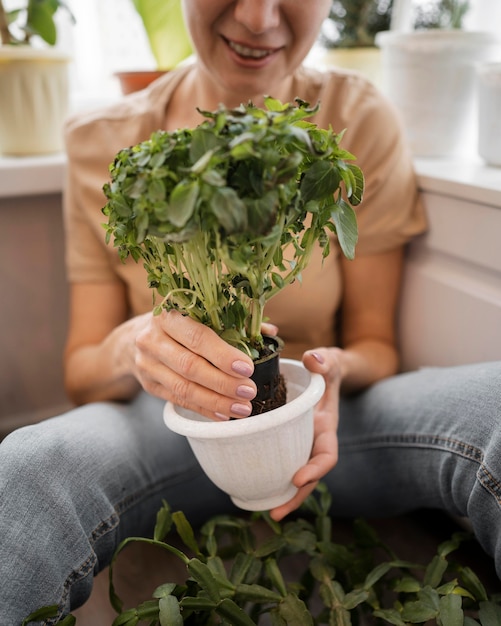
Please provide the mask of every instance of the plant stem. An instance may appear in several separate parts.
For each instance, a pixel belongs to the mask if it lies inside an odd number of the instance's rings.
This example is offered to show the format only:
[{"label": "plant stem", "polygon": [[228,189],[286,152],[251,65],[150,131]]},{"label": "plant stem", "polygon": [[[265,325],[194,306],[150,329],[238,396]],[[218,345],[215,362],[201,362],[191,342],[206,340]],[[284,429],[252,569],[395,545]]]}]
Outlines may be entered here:
[{"label": "plant stem", "polygon": [[251,321],[249,329],[250,339],[256,342],[261,339],[261,328],[263,317],[263,307],[261,304],[260,299],[254,298],[250,301],[249,309]]},{"label": "plant stem", "polygon": [[192,283],[211,320],[211,327],[217,332],[223,330],[218,313],[218,283],[217,268],[218,264],[212,264],[204,255],[209,248],[207,241],[208,234],[201,231],[191,240],[184,245],[185,254],[183,258],[186,269]]},{"label": "plant stem", "polygon": [[14,39],[10,32],[8,24],[7,15],[2,2],[0,0],[0,39],[2,44],[6,45],[14,43]]}]

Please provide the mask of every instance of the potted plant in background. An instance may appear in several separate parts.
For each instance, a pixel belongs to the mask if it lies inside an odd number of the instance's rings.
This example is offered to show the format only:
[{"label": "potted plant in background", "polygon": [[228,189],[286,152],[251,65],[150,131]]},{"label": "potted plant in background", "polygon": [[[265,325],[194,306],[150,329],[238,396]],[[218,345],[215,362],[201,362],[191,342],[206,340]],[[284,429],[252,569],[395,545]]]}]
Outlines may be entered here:
[{"label": "potted plant in background", "polygon": [[18,155],[41,154],[61,151],[63,147],[62,124],[67,114],[69,102],[68,81],[68,56],[55,48],[57,37],[55,16],[60,9],[64,9],[72,17],[65,3],[59,0],[25,0],[18,9],[7,10],[2,0],[0,0],[0,144],[0,153]]},{"label": "potted plant in background", "polygon": [[412,151],[416,156],[429,157],[446,157],[475,150],[476,116],[476,65],[483,62],[497,60],[501,54],[501,39],[493,33],[464,30],[464,19],[470,7],[470,0],[434,0],[419,9],[404,11],[408,19],[392,31],[378,33],[376,40],[382,50],[383,68],[383,89],[400,111]]},{"label": "potted plant in background", "polygon": [[374,83],[379,86],[381,82],[380,51],[375,43],[375,37],[378,32],[389,30],[392,11],[393,0],[334,0],[328,18],[324,23],[320,38],[320,45],[327,50],[323,58],[324,63],[361,72]]},{"label": "potted plant in background", "polygon": [[180,0],[131,0],[134,7],[142,22],[152,54],[156,62],[156,68],[149,70],[126,71],[116,72],[121,85],[122,93],[127,94],[144,88],[167,71],[174,68],[192,54],[192,46],[184,22]]},{"label": "potted plant in background", "polygon": [[[353,156],[339,147],[340,136],[306,121],[318,110],[299,100],[296,107],[267,97],[265,110],[250,105],[202,113],[208,119],[195,129],[155,132],[149,140],[120,152],[111,167],[111,182],[105,185],[108,242],[112,239],[123,260],[130,256],[144,264],[149,285],[161,300],[155,304],[155,311],[175,309],[212,328],[220,336],[255,359],[256,372],[274,362],[267,381],[257,381],[258,394],[252,419],[217,423],[167,404],[164,418],[172,428],[188,436],[195,450],[205,470],[242,483],[233,493],[225,480],[224,489],[246,508],[270,508],[277,498],[287,499],[294,488],[290,482],[295,470],[309,458],[312,439],[312,407],[323,393],[323,378],[311,374],[298,362],[283,363],[290,377],[288,410],[269,409],[286,402],[276,344],[266,342],[261,333],[265,303],[297,278],[308,264],[314,247],[320,244],[326,257],[330,248],[329,232],[334,232],[345,255],[352,259],[357,238],[357,226],[353,207],[361,201],[364,181]],[[307,423],[303,432],[295,422],[289,435],[284,435],[287,424],[303,415]],[[234,455],[239,438],[250,446],[250,458],[245,462],[243,446]],[[313,396],[309,407],[304,408],[305,394],[309,387]],[[300,408],[299,416],[294,414],[293,407]]]}]

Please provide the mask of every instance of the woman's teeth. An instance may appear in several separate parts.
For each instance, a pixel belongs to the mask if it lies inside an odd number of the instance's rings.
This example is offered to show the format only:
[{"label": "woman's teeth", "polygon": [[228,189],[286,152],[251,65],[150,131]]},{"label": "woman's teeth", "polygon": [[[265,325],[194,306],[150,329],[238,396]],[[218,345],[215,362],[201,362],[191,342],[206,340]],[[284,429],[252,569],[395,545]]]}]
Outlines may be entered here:
[{"label": "woman's teeth", "polygon": [[247,47],[231,41],[227,41],[231,49],[232,49],[241,56],[246,57],[257,59],[263,58],[271,54],[273,52],[270,50],[261,50]]}]

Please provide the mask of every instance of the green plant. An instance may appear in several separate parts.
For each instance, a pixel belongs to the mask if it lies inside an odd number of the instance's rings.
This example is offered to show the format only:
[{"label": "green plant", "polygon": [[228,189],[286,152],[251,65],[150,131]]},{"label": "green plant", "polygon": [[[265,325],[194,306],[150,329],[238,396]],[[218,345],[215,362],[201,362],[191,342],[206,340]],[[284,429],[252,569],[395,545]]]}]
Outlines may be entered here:
[{"label": "green plant", "polygon": [[134,7],[141,19],[146,33],[151,50],[159,70],[171,70],[192,53],[192,46],[184,22],[180,0],[132,0]]},{"label": "green plant", "polygon": [[[103,187],[108,201],[103,211],[108,218],[106,239],[113,239],[122,259],[143,260],[149,285],[163,298],[154,311],[174,308],[211,327],[224,339],[256,358],[263,345],[261,326],[266,302],[299,276],[308,263],[315,244],[322,245],[324,257],[329,253],[328,231],[335,231],[344,254],[352,259],[357,238],[357,224],[352,206],[362,201],[363,175],[350,154],[338,147],[341,136],[305,120],[318,110],[301,101],[295,107],[267,97],[265,110],[250,105],[202,113],[207,119],[194,130],[184,129],[172,132],[158,131],[147,141],[120,152],[111,167],[111,182]],[[343,198],[342,183],[347,201]]]},{"label": "green plant", "polygon": [[[375,38],[378,32],[390,30],[393,6],[393,0],[334,0],[329,15],[322,30],[320,41],[325,48],[339,48],[370,47],[375,46]],[[459,29],[463,27],[464,19],[470,8],[471,0],[426,0],[425,2],[413,3],[412,27],[417,30],[432,29]]]},{"label": "green plant", "polygon": [[375,46],[375,37],[378,32],[388,30],[390,25],[393,0],[334,0],[327,20],[321,34],[321,43],[328,48],[338,48],[371,47]]},{"label": "green plant", "polygon": [[464,19],[470,8],[470,0],[429,0],[423,4],[418,4],[415,8],[415,28],[419,30],[426,29],[462,29]]},{"label": "green plant", "polygon": [[[347,626],[351,624],[391,624],[398,626],[427,623],[445,626],[493,626],[501,623],[501,594],[490,595],[472,569],[450,560],[450,555],[465,541],[474,539],[471,534],[459,532],[438,546],[436,554],[428,564],[413,563],[400,559],[365,520],[356,520],[353,525],[353,541],[339,544],[333,536],[329,512],[332,501],[324,485],[320,485],[316,493],[306,500],[295,520],[279,523],[272,521],[267,513],[256,513],[247,517],[219,516],[212,518],[196,533],[182,512],[171,512],[167,503],[159,510],[153,538],[132,537],[123,541],[116,550],[109,570],[110,600],[118,614],[112,626],[135,626],[140,623],[156,626],[209,626],[213,625],[254,626],[264,622],[273,626]],[[153,591],[152,598],[135,607],[124,609],[124,604],[115,591],[113,581],[118,555],[133,542],[147,543],[172,554],[186,565],[186,580],[182,582],[167,581]],[[291,571],[291,558],[295,575],[294,581],[286,580],[285,570]],[[56,607],[45,609],[55,615]],[[263,520],[268,531],[263,535]]]},{"label": "green plant", "polygon": [[[18,8],[8,11],[4,7],[2,0],[0,0],[0,37],[2,44],[24,44],[29,45],[33,36],[38,36],[49,45],[55,45],[57,38],[57,31],[54,17],[59,9],[64,8],[73,19],[71,12],[66,3],[61,0],[27,0]],[[16,28],[23,36],[16,35]]]}]

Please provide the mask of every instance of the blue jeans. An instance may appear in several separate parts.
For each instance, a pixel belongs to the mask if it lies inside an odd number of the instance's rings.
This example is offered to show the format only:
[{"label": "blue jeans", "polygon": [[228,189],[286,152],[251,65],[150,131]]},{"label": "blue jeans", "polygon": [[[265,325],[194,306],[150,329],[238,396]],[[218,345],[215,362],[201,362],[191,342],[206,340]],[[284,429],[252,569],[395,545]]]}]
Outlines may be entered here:
[{"label": "blue jeans", "polygon": [[[235,511],[228,497],[211,484],[199,467],[185,439],[169,431],[162,422],[162,402],[143,393],[131,404],[106,403],[92,404],[10,434],[0,445],[0,626],[19,626],[25,615],[43,605],[59,604],[64,614],[84,603],[90,594],[93,576],[108,564],[114,550],[124,536],[151,535],[157,511],[165,498],[175,510],[182,509],[195,525],[215,513]],[[342,399],[340,425],[340,461],[325,479],[333,494],[333,516],[390,516],[423,507],[444,509],[456,515],[469,516],[481,546],[494,557],[498,574],[501,579],[501,362],[447,368],[431,368],[390,378],[355,396]]]}]

